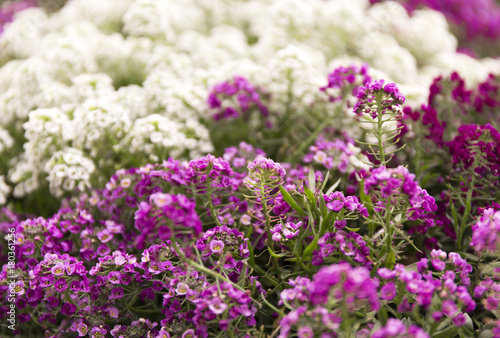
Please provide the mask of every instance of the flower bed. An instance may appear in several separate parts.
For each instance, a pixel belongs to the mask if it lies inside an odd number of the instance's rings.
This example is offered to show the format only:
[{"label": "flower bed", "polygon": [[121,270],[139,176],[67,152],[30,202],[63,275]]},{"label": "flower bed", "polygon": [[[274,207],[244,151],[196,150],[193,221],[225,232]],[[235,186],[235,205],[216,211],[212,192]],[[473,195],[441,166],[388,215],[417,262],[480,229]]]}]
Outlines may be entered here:
[{"label": "flower bed", "polygon": [[432,10],[416,10],[410,15],[394,1],[371,5],[367,1],[194,1],[112,0],[99,2],[73,0],[52,15],[37,7],[21,10],[0,36],[0,203],[1,301],[2,336],[181,337],[500,337],[500,59],[477,59],[456,51],[459,42],[448,30],[444,15]]}]

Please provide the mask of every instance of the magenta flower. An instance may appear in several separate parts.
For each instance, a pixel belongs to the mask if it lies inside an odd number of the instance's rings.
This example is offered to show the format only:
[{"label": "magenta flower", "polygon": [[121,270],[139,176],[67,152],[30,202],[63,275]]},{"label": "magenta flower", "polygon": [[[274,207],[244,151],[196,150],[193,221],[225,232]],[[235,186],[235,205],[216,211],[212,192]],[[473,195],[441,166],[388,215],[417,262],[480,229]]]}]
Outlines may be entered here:
[{"label": "magenta flower", "polygon": [[188,291],[190,289],[188,285],[182,282],[177,284],[176,290],[175,290],[178,295],[185,295]]},{"label": "magenta flower", "polygon": [[224,303],[220,298],[216,297],[211,300],[208,305],[211,311],[215,314],[222,314],[227,308],[227,304]]},{"label": "magenta flower", "polygon": [[51,273],[56,276],[62,276],[64,274],[65,270],[64,264],[61,262],[59,262],[51,268]]},{"label": "magenta flower", "polygon": [[63,278],[59,278],[54,285],[55,289],[59,292],[61,292],[65,291],[68,287],[66,280]]},{"label": "magenta flower", "polygon": [[466,318],[464,314],[463,313],[459,313],[453,318],[453,322],[455,325],[456,326],[462,326],[466,324]]},{"label": "magenta flower", "polygon": [[61,308],[61,313],[65,315],[71,316],[75,313],[76,309],[76,306],[73,304],[69,303],[65,303]]},{"label": "magenta flower", "polygon": [[210,248],[213,253],[220,252],[224,249],[224,243],[223,241],[215,240],[215,239],[210,242]]},{"label": "magenta flower", "polygon": [[381,297],[381,299],[390,301],[391,300],[396,296],[397,289],[394,283],[390,282],[382,287],[380,291]]},{"label": "magenta flower", "polygon": [[104,243],[108,242],[113,239],[113,234],[108,231],[110,230],[105,229],[97,233],[97,236],[102,243]]},{"label": "magenta flower", "polygon": [[314,337],[314,333],[311,327],[307,326],[306,326],[299,328],[299,330],[297,332],[298,337],[301,338],[309,338]]},{"label": "magenta flower", "polygon": [[105,329],[96,327],[93,327],[90,333],[91,334],[91,338],[101,338],[105,337],[105,336],[107,332]]},{"label": "magenta flower", "polygon": [[357,115],[361,115],[365,112],[368,112],[373,119],[377,118],[378,113],[377,108],[377,104],[383,104],[382,115],[388,111],[397,112],[401,115],[400,106],[405,102],[405,98],[394,83],[388,83],[384,85],[385,81],[383,80],[377,80],[360,87],[357,96],[358,100],[353,110]]},{"label": "magenta flower", "polygon": [[115,307],[110,305],[110,306],[107,307],[106,311],[111,318],[118,318],[119,314],[119,310]]},{"label": "magenta flower", "polygon": [[150,200],[157,206],[161,208],[162,208],[165,206],[170,205],[173,203],[173,199],[171,195],[170,194],[160,193],[155,193],[150,196]]},{"label": "magenta flower", "polygon": [[113,271],[108,274],[108,280],[113,284],[120,284],[120,280],[121,274],[119,271]]},{"label": "magenta flower", "polygon": [[88,326],[83,323],[79,323],[77,327],[77,331],[80,337],[87,335],[88,331]]},{"label": "magenta flower", "polygon": [[118,299],[123,297],[124,293],[124,289],[120,287],[116,287],[111,290],[110,300],[111,299]]},{"label": "magenta flower", "polygon": [[195,332],[193,329],[190,329],[186,331],[182,334],[181,338],[192,338],[196,337]]},{"label": "magenta flower", "polygon": [[449,317],[453,317],[456,313],[458,310],[458,309],[454,301],[452,300],[445,300],[442,305],[442,313]]}]

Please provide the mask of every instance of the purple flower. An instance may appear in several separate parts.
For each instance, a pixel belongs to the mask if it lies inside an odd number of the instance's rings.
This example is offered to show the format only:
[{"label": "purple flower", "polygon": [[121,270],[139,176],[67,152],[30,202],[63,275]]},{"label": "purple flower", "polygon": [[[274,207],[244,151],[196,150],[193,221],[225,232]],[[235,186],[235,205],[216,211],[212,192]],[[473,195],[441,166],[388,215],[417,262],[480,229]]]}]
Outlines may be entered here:
[{"label": "purple flower", "polygon": [[466,324],[466,318],[464,314],[463,313],[459,313],[453,318],[453,322],[455,325],[456,326],[462,326]]},{"label": "purple flower", "polygon": [[454,301],[452,300],[445,300],[442,305],[442,313],[449,317],[453,317],[456,313],[458,310],[458,309]]},{"label": "purple flower", "polygon": [[175,290],[178,295],[185,295],[190,289],[188,285],[184,283],[178,283],[176,288]]},{"label": "purple flower", "polygon": [[71,316],[75,313],[76,309],[76,306],[73,304],[69,303],[65,303],[62,307],[61,309],[61,313],[65,315]]},{"label": "purple flower", "polygon": [[124,293],[124,289],[120,287],[116,287],[111,290],[110,300],[111,299],[118,299],[123,297]]},{"label": "purple flower", "polygon": [[150,196],[150,200],[157,206],[161,208],[162,208],[173,203],[173,199],[171,195],[169,194],[159,193],[155,193]]},{"label": "purple flower", "polygon": [[383,104],[385,108],[382,110],[382,114],[390,111],[398,113],[398,115],[402,116],[400,106],[405,102],[405,98],[399,91],[396,85],[392,83],[387,83],[384,87],[385,80],[377,80],[360,87],[357,96],[358,100],[353,110],[357,115],[361,115],[365,112],[368,112],[373,119],[377,118],[378,110],[371,107],[374,105],[379,105]]},{"label": "purple flower", "polygon": [[80,337],[87,335],[88,331],[88,326],[83,323],[79,323],[77,327],[77,331]]},{"label": "purple flower", "polygon": [[304,326],[300,328],[299,329],[297,332],[298,337],[301,338],[310,338],[314,337],[314,333],[311,327],[307,326]]},{"label": "purple flower", "polygon": [[108,280],[113,284],[120,284],[121,274],[119,271],[113,271],[108,274]]},{"label": "purple flower", "polygon": [[227,304],[224,303],[220,298],[216,297],[211,300],[208,305],[211,311],[215,314],[222,314],[227,308]]},{"label": "purple flower", "polygon": [[210,243],[210,247],[211,251],[215,253],[217,252],[221,252],[224,248],[224,242],[222,241],[216,240],[212,240]]},{"label": "purple flower", "polygon": [[90,333],[91,334],[91,338],[101,338],[105,337],[105,336],[107,332],[105,329],[96,327],[93,327]]},{"label": "purple flower", "polygon": [[390,282],[383,286],[380,291],[381,296],[381,299],[390,301],[391,300],[396,296],[397,289],[394,283]]},{"label": "purple flower", "polygon": [[61,276],[64,274],[65,270],[64,264],[61,262],[57,263],[51,268],[51,273],[56,276]]},{"label": "purple flower", "polygon": [[110,230],[105,229],[97,233],[97,236],[102,243],[104,243],[108,242],[113,239],[113,234],[108,231]]},{"label": "purple flower", "polygon": [[119,314],[119,310],[116,307],[112,306],[108,306],[106,310],[106,311],[111,318],[118,318]]},{"label": "purple flower", "polygon": [[68,287],[66,280],[63,278],[61,278],[57,280],[54,285],[55,289],[59,292],[61,292],[65,291]]},{"label": "purple flower", "polygon": [[192,338],[196,337],[195,332],[193,329],[190,329],[186,331],[182,334],[181,338]]}]

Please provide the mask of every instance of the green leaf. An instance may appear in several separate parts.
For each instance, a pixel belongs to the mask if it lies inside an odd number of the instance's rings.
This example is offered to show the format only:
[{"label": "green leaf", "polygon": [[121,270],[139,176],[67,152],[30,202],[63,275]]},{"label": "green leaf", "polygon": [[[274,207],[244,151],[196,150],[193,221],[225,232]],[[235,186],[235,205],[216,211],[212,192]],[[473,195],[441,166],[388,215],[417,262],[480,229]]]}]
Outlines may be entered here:
[{"label": "green leaf", "polygon": [[451,209],[454,223],[455,229],[458,225],[458,215],[454,204],[453,201],[449,204],[451,204]]},{"label": "green leaf", "polygon": [[307,216],[306,212],[299,206],[288,192],[280,184],[279,188],[282,195],[285,201],[296,211],[302,216]]},{"label": "green leaf", "polygon": [[338,213],[331,211],[327,214],[327,215],[322,221],[320,227],[321,231],[320,235],[322,236],[327,230],[329,225],[332,220],[333,216]]},{"label": "green leaf", "polygon": [[396,262],[396,256],[394,252],[394,251],[391,250],[388,254],[386,258],[385,265],[386,268],[392,269],[394,266]]},{"label": "green leaf", "polygon": [[471,210],[471,204],[469,200],[466,200],[466,212],[465,210],[466,215],[469,215]]},{"label": "green leaf", "polygon": [[308,256],[312,255],[313,251],[317,248],[319,239],[319,234],[317,234],[314,238],[313,240],[305,249],[302,256],[302,260],[305,260]]},{"label": "green leaf", "polygon": [[328,215],[328,210],[326,206],[326,201],[325,203],[324,197],[322,193],[320,193],[319,196],[319,206],[321,214],[322,217],[326,217],[327,213]]},{"label": "green leaf", "polygon": [[458,329],[456,328],[458,327],[452,326],[433,334],[433,338],[444,338],[455,337],[457,333]]},{"label": "green leaf", "polygon": [[373,216],[373,211],[372,204],[370,199],[364,192],[364,180],[361,180],[360,183],[360,199],[363,204],[367,209],[371,218],[372,214]]},{"label": "green leaf", "polygon": [[338,179],[328,190],[325,194],[326,195],[328,195],[334,191],[340,183],[341,181],[341,179]]},{"label": "green leaf", "polygon": [[320,190],[320,192],[322,192],[326,185],[326,184],[328,181],[330,174],[329,170],[326,174],[326,175],[322,183]]},{"label": "green leaf", "polygon": [[316,204],[314,195],[312,191],[306,186],[305,182],[303,182],[303,189],[305,193],[311,204],[311,205],[315,206]]},{"label": "green leaf", "polygon": [[273,253],[275,252],[270,248],[272,247],[268,247],[268,250],[271,255],[272,256],[276,258],[286,257],[284,256],[288,255],[286,253],[280,254]]},{"label": "green leaf", "polygon": [[309,171],[308,179],[309,187],[314,193],[316,190],[316,188],[315,183],[316,183],[314,170],[311,168]]},{"label": "green leaf", "polygon": [[344,227],[348,230],[354,232],[356,232],[360,230],[360,228],[354,228]]},{"label": "green leaf", "polygon": [[249,261],[251,267],[255,266],[255,261],[253,248],[250,241],[247,241],[248,245],[249,253],[250,253],[248,261]]}]

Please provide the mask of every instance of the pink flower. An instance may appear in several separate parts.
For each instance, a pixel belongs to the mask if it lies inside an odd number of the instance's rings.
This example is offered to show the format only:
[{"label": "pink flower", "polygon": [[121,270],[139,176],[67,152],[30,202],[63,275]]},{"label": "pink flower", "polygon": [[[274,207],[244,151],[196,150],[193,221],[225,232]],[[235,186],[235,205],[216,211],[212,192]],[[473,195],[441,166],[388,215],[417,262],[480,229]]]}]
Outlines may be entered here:
[{"label": "pink flower", "polygon": [[217,252],[221,252],[224,248],[224,242],[217,240],[212,240],[210,243],[210,248],[213,253]]}]

